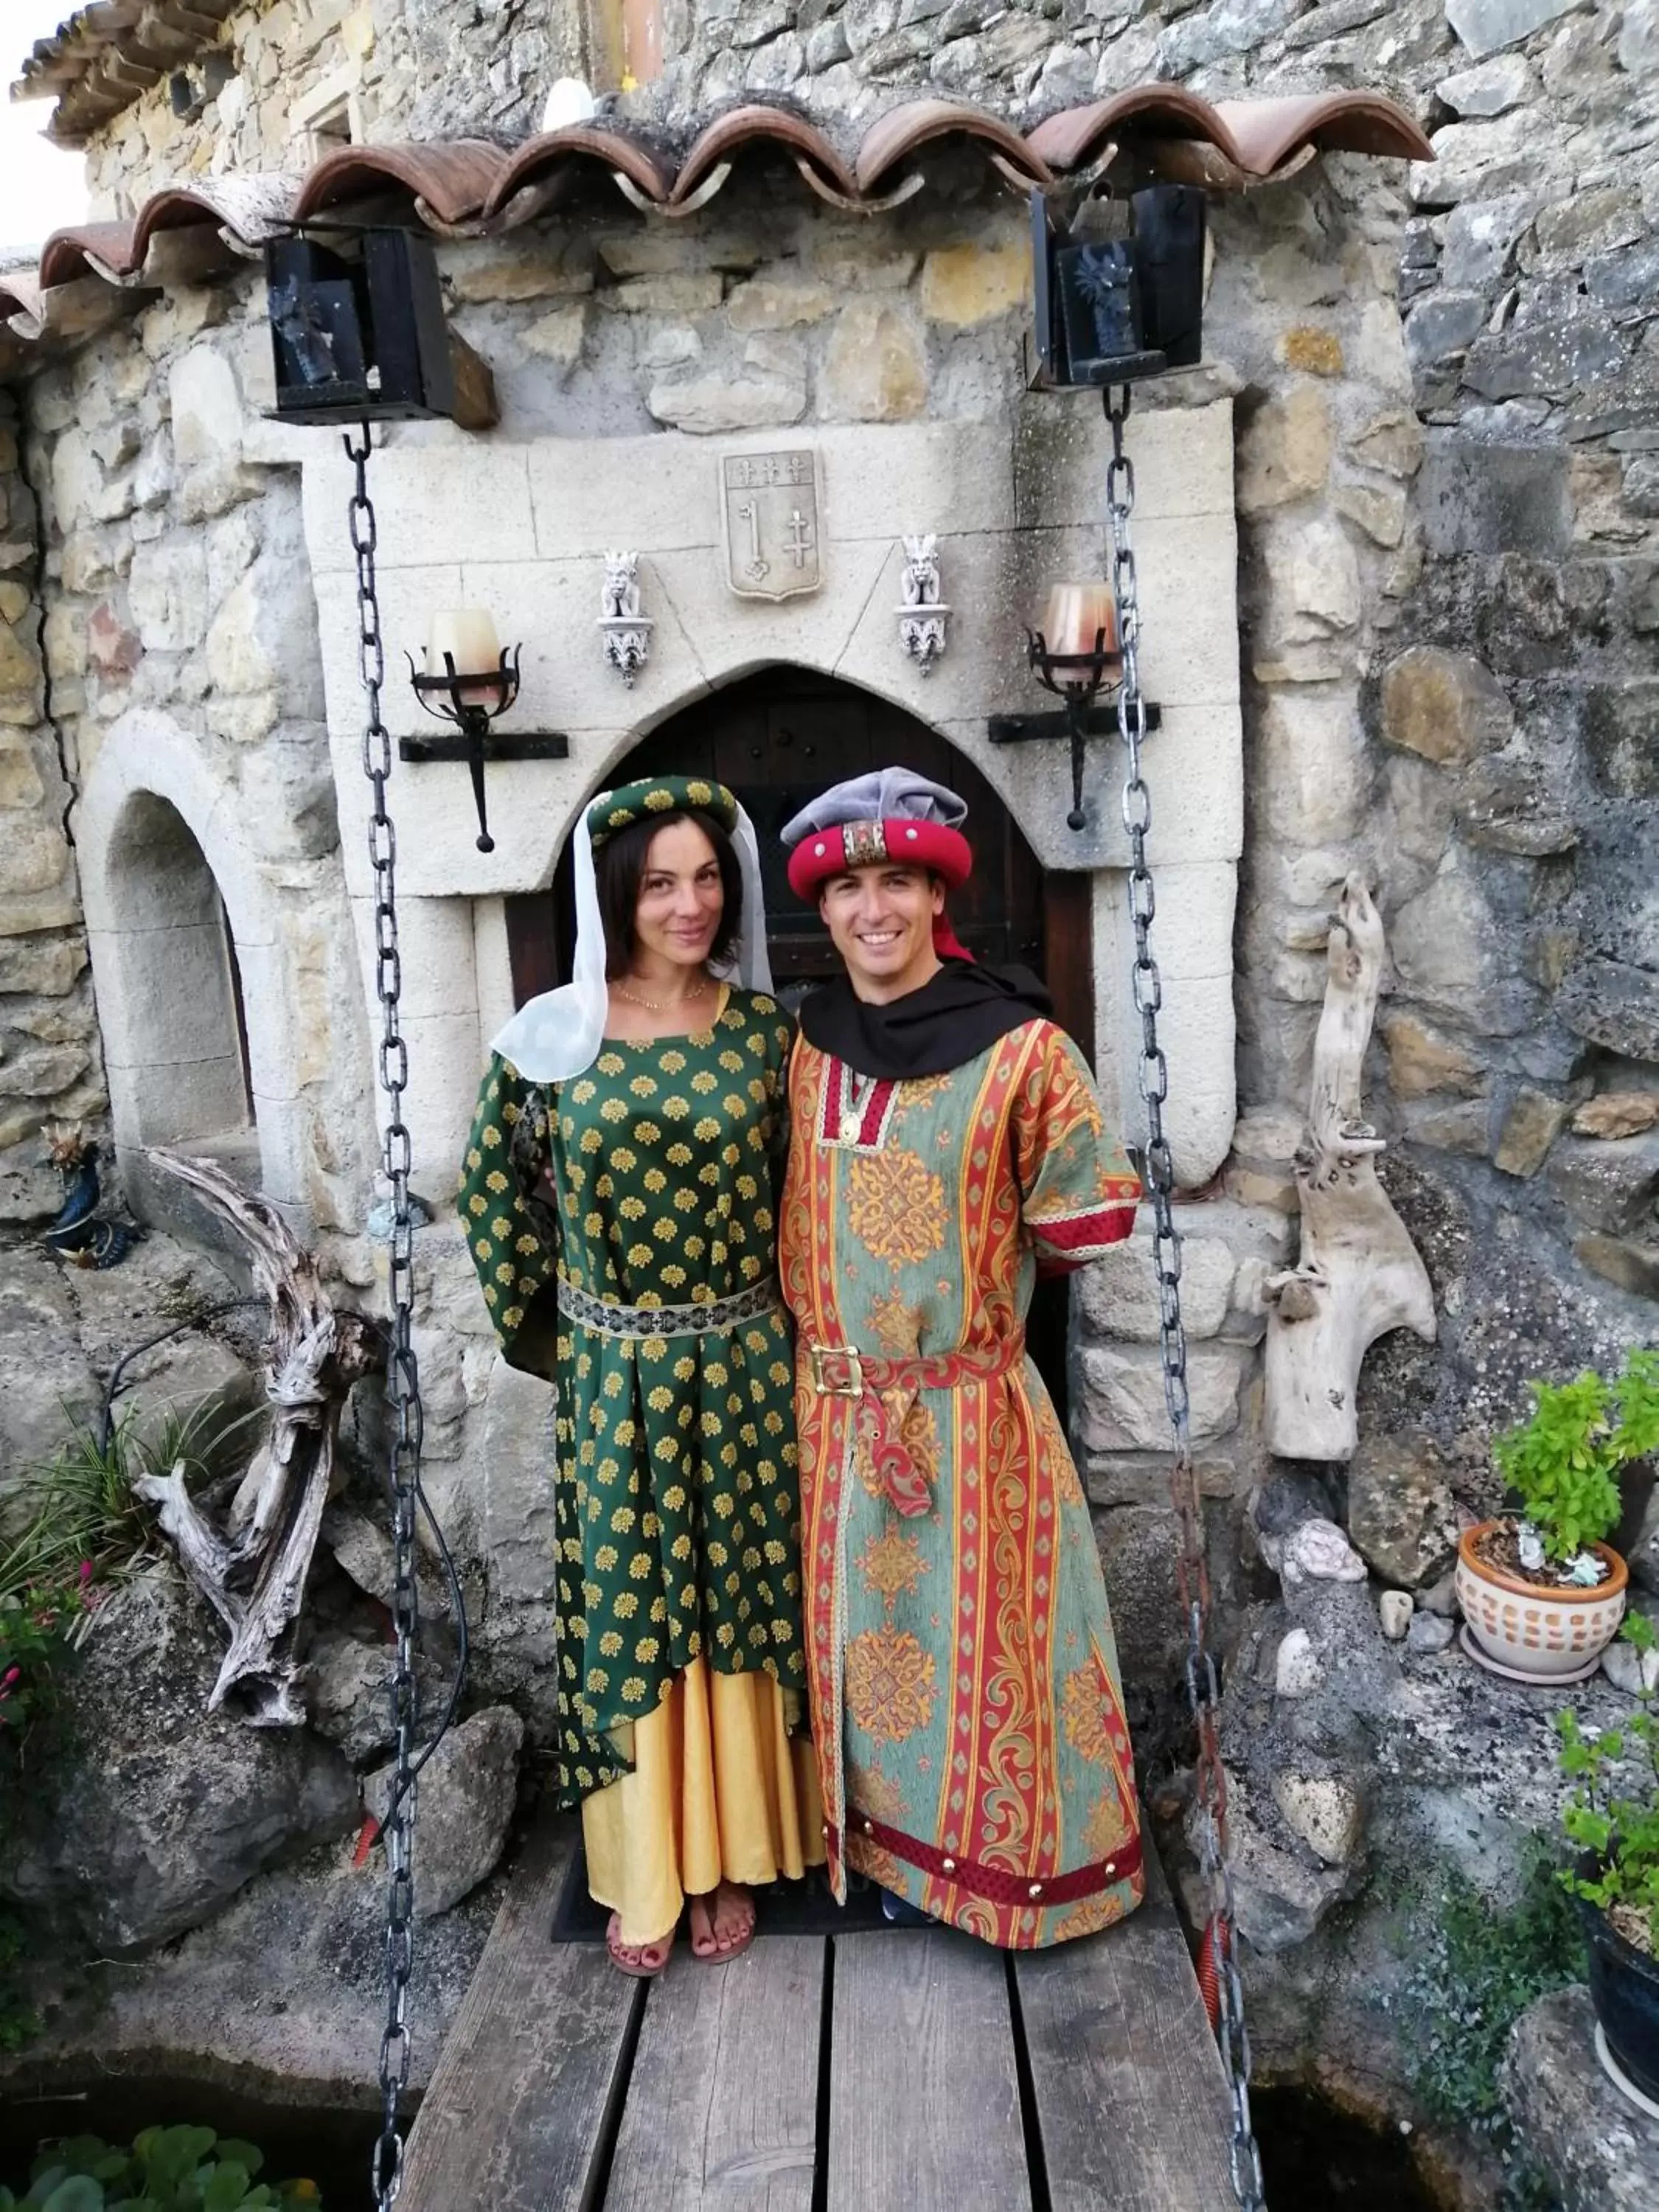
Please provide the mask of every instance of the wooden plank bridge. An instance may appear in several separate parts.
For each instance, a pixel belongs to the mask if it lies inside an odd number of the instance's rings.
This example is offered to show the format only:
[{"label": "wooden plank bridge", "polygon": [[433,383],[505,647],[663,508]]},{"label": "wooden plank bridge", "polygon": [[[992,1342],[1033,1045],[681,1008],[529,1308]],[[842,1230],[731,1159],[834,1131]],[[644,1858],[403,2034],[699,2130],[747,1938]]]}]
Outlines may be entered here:
[{"label": "wooden plank bridge", "polygon": [[1009,1957],[949,1929],[886,1929],[828,1936],[765,1934],[729,1966],[695,1964],[684,1939],[657,1981],[625,1979],[598,1943],[549,1942],[553,1915],[574,1846],[575,1822],[549,1816],[537,1824],[519,1858],[487,1947],[409,2138],[402,2212],[1230,2212],[1228,2097],[1182,1935],[1152,1856],[1147,1904],[1116,1929],[1042,1953]]}]

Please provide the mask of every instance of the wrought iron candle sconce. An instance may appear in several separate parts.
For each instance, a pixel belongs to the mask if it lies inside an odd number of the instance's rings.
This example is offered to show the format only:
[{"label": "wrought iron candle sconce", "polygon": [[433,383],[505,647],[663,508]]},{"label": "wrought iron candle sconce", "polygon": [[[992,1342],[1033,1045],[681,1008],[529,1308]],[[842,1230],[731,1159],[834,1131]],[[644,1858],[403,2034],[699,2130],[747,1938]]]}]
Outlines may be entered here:
[{"label": "wrought iron candle sconce", "polygon": [[567,759],[569,739],[563,732],[496,732],[493,726],[516,702],[520,684],[520,646],[504,651],[499,646],[489,611],[473,608],[438,614],[432,618],[423,673],[408,653],[411,686],[424,711],[454,725],[461,734],[451,738],[402,738],[398,744],[399,758],[408,763],[465,763],[470,771],[479,826],[476,849],[485,854],[495,849],[487,823],[484,778],[487,762]]},{"label": "wrought iron candle sconce", "polygon": [[495,670],[459,670],[453,651],[442,651],[441,672],[418,673],[410,655],[411,684],[420,704],[428,713],[455,724],[462,736],[442,752],[429,740],[418,753],[410,749],[422,741],[410,741],[401,750],[403,758],[464,757],[469,770],[479,823],[477,849],[486,854],[495,848],[488,830],[484,783],[486,745],[493,722],[515,702],[520,687],[519,647],[501,651]]},{"label": "wrought iron candle sconce", "polygon": [[[1028,665],[1045,688],[1065,702],[1061,712],[988,718],[989,742],[1000,744],[1065,737],[1070,747],[1072,802],[1066,825],[1075,833],[1088,826],[1082,796],[1088,738],[1120,733],[1115,704],[1099,706],[1100,695],[1121,679],[1116,610],[1109,584],[1097,581],[1055,585],[1050,591],[1042,628],[1026,630]],[[1158,707],[1145,706],[1145,728],[1155,731],[1162,720]]]}]

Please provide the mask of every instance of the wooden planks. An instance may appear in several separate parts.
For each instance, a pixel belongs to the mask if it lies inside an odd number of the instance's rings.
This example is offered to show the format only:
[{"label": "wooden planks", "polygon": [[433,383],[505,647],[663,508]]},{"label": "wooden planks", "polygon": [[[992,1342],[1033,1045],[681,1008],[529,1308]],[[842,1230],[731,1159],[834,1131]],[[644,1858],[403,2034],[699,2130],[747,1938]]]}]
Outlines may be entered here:
[{"label": "wooden planks", "polygon": [[696,1965],[683,1942],[665,1973],[649,1990],[604,2212],[811,2212],[813,2193],[820,2018],[828,1945],[822,1936],[761,1938],[750,1950],[723,1967]]},{"label": "wooden planks", "polygon": [[1014,1968],[1053,2212],[1231,2212],[1236,2203],[1229,2179],[1230,2106],[1222,2069],[1179,1922],[1149,1847],[1147,1902],[1127,1920],[1097,1936],[1015,1958]]},{"label": "wooden planks", "polygon": [[601,1944],[550,1944],[550,1918],[574,1839],[574,1822],[550,1814],[534,1828],[520,1857],[482,1959],[423,2100],[407,2149],[400,2212],[458,2212],[462,2206],[487,2206],[497,2212],[586,2212],[596,2160],[607,2134],[630,2025],[645,1997],[644,1985],[619,1975]]},{"label": "wooden planks", "polygon": [[898,1935],[872,1933],[837,1939],[835,1948],[826,2212],[1024,2212],[1031,2206],[1006,1970],[1001,1954],[952,1930]]}]

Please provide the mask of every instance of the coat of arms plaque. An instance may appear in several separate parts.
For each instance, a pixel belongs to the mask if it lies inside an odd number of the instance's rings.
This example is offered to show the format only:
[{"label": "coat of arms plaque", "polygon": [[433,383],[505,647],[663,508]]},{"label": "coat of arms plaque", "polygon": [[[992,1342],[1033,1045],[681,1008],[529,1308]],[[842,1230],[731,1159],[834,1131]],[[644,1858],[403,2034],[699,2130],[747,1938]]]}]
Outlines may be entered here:
[{"label": "coat of arms plaque", "polygon": [[776,602],[816,591],[823,581],[817,457],[811,448],[724,456],[720,464],[720,485],[728,581],[737,595]]}]

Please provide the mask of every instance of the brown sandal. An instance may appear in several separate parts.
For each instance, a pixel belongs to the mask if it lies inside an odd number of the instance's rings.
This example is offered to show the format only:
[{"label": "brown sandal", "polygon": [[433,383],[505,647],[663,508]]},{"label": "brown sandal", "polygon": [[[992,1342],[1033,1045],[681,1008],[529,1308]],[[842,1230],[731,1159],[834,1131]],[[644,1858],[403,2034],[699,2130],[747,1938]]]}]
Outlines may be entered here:
[{"label": "brown sandal", "polygon": [[691,1941],[693,1955],[699,1964],[714,1965],[728,1963],[750,1948],[757,1932],[757,1918],[752,1893],[748,1893],[750,1917],[749,1926],[742,1936],[723,1944],[714,1932],[713,1910],[708,1910],[708,1932],[711,1948],[700,1951],[694,1929]]},{"label": "brown sandal", "polygon": [[[661,1973],[672,1954],[675,1933],[672,1929],[667,1936],[644,1945],[623,1946],[619,1942],[620,1915],[613,1912],[606,1934],[606,1948],[613,1965],[623,1973],[635,1978],[653,1978]],[[663,1955],[653,1964],[647,1964],[645,1955],[659,1948]],[[631,1961],[623,1954],[629,1949],[640,1954],[636,1960]]]}]

